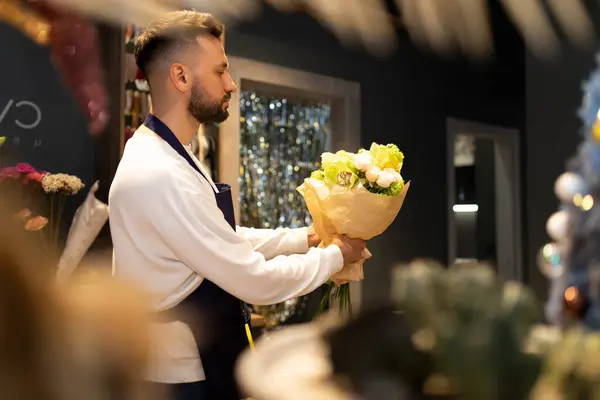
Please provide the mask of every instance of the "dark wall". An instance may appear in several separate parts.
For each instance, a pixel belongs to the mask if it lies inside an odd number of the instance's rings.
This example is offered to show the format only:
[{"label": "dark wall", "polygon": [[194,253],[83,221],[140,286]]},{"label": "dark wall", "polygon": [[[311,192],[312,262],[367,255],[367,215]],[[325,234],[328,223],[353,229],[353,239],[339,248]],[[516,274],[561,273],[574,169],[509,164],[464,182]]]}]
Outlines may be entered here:
[{"label": "dark wall", "polygon": [[445,59],[416,50],[406,36],[402,36],[396,55],[386,59],[375,59],[361,51],[344,49],[326,30],[308,16],[280,14],[267,8],[259,20],[228,31],[227,50],[229,54],[360,82],[362,98],[361,105],[362,145],[368,145],[373,141],[398,144],[406,155],[403,176],[413,182],[401,214],[387,232],[368,244],[375,257],[366,265],[364,287],[365,302],[372,305],[388,297],[390,270],[395,263],[408,261],[416,257],[432,257],[446,263],[447,245],[446,130],[446,117],[453,117],[524,129],[524,53],[522,45],[502,15],[494,17],[496,33],[499,38],[497,58],[495,62],[478,67],[463,60]]},{"label": "dark wall", "polygon": [[[546,220],[559,206],[553,191],[554,181],[564,171],[567,159],[575,154],[577,145],[580,140],[579,131],[581,125],[576,113],[583,99],[582,83],[596,66],[595,53],[600,44],[597,40],[589,49],[579,49],[572,45],[564,45],[560,56],[552,61],[542,61],[527,52],[526,61],[526,106],[527,160],[525,165],[528,185],[526,189],[528,215],[527,222],[529,229],[527,240],[528,244],[527,253],[529,261],[527,265],[528,281],[539,295],[545,296],[547,289],[547,279],[542,276],[535,263],[536,255],[541,246],[550,240],[545,231]],[[587,1],[596,26],[600,26],[600,9],[597,2]]]}]

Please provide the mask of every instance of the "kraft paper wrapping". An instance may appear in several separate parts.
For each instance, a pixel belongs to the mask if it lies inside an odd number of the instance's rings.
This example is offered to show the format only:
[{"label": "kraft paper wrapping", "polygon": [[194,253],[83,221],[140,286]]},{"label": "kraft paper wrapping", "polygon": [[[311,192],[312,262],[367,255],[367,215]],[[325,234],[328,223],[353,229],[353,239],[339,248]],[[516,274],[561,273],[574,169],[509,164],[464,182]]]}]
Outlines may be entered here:
[{"label": "kraft paper wrapping", "polygon": [[[319,247],[325,247],[329,245],[336,234],[342,234],[352,238],[359,238],[367,241],[383,233],[395,219],[401,208],[411,182],[407,182],[401,194],[397,196],[388,196],[370,193],[367,189],[362,186],[350,189],[339,186],[328,186],[325,182],[315,179],[307,178],[297,190],[304,198],[312,218],[314,228],[322,241]],[[365,248],[362,259],[357,262],[344,265],[343,269],[331,277],[332,281],[338,286],[351,281],[358,281],[364,279],[363,267],[364,261],[371,257],[371,253]]]},{"label": "kraft paper wrapping", "polygon": [[63,282],[68,279],[79,264],[104,225],[108,219],[109,215],[109,207],[94,196],[100,184],[96,182],[91,188],[83,203],[77,210],[74,216],[68,235],[65,247],[59,262],[57,274],[57,278],[59,282]]}]

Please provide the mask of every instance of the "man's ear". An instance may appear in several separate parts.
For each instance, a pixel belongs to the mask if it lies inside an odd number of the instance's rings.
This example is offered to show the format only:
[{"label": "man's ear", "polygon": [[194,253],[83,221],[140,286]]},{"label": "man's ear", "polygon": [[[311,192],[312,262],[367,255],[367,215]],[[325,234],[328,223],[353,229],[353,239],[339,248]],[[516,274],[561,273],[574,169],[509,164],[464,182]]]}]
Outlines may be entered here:
[{"label": "man's ear", "polygon": [[181,92],[187,91],[191,82],[191,78],[186,67],[182,64],[178,63],[174,63],[170,66],[169,75],[170,79],[172,83],[177,90]]}]

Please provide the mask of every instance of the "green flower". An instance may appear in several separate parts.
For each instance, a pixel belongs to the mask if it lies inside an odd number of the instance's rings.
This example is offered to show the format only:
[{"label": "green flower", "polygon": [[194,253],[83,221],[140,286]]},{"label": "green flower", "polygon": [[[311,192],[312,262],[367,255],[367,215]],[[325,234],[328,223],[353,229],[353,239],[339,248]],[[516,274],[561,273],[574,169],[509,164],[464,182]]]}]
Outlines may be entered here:
[{"label": "green flower", "polygon": [[323,171],[321,170],[316,170],[311,173],[310,178],[319,180],[323,181],[325,180]]},{"label": "green flower", "polygon": [[332,153],[323,153],[321,157],[322,163],[322,179],[330,184],[339,185],[347,187],[352,187],[356,182],[358,178],[357,171],[354,165],[354,160],[352,154],[344,151],[339,151],[334,154]]}]

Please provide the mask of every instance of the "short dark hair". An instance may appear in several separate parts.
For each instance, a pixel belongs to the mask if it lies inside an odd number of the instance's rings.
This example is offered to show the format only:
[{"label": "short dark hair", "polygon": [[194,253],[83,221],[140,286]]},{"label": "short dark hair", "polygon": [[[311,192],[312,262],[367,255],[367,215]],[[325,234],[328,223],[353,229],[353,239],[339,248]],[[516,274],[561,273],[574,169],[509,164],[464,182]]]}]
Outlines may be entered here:
[{"label": "short dark hair", "polygon": [[196,40],[198,36],[203,35],[211,36],[222,41],[225,27],[223,23],[211,14],[185,10],[187,11],[177,11],[168,13],[162,18],[152,21],[144,31],[136,39],[134,52],[137,66],[147,78],[150,68],[157,57],[177,48],[194,44],[197,44]]}]

